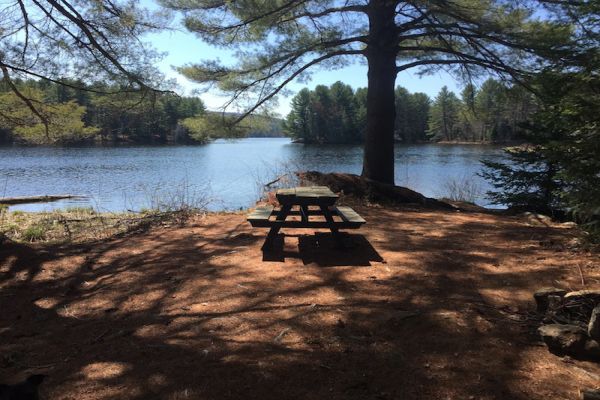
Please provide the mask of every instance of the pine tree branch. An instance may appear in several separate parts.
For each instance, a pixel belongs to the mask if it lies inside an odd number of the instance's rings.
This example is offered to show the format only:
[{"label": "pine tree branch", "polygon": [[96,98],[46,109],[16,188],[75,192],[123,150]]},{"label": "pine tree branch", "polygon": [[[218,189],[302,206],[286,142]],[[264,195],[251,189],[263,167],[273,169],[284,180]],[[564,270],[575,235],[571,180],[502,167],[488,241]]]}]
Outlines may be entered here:
[{"label": "pine tree branch", "polygon": [[79,28],[88,40],[91,45],[87,48],[92,48],[96,50],[114,66],[125,76],[132,81],[138,84],[143,88],[148,88],[145,83],[141,81],[138,77],[132,74],[111,54],[103,46],[99,44],[95,37],[90,30],[84,19],[77,12],[76,16],[72,14],[55,0],[45,0],[50,4],[59,12]]},{"label": "pine tree branch", "polygon": [[6,66],[5,66],[0,59],[0,69],[3,75],[3,79],[11,89],[14,94],[21,100],[25,103],[32,113],[37,116],[45,127],[45,134],[47,139],[49,139],[49,122],[46,117],[41,114],[38,109],[34,106],[33,101],[24,95],[17,87],[14,83],[11,78],[8,70]]},{"label": "pine tree branch", "polygon": [[29,43],[29,26],[30,24],[28,14],[24,4],[22,0],[17,0],[19,5],[19,6],[23,19],[24,34],[25,34],[23,49],[22,48],[21,57],[24,64],[25,61],[25,57]]},{"label": "pine tree branch", "polygon": [[364,51],[360,50],[339,50],[314,59],[300,67],[294,71],[280,84],[271,91],[264,97],[258,100],[254,105],[235,120],[234,123],[238,123],[280,92],[285,86],[299,75],[309,68],[331,58],[340,56],[364,54]]}]

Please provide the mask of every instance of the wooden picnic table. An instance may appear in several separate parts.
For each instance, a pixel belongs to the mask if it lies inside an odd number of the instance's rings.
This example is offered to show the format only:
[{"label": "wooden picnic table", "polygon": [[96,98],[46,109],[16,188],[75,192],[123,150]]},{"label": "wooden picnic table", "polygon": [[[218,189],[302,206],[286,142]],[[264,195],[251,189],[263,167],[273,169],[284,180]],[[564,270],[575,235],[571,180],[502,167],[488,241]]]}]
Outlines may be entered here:
[{"label": "wooden picnic table", "polygon": [[[340,197],[325,186],[311,186],[281,189],[276,192],[276,196],[281,207],[277,209],[271,205],[258,207],[248,215],[247,219],[253,227],[266,227],[270,228],[262,249],[269,248],[281,228],[304,228],[311,229],[325,228],[330,229],[335,238],[339,238],[339,229],[356,229],[361,227],[366,221],[350,207],[334,205]],[[300,217],[300,219],[288,220],[290,216]]]}]

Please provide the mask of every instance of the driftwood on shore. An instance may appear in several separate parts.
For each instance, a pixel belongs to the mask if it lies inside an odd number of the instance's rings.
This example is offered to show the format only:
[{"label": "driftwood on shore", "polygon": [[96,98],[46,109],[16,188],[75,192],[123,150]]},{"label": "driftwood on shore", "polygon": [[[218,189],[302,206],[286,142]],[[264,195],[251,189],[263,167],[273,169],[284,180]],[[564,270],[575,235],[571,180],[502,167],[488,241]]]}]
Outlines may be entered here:
[{"label": "driftwood on shore", "polygon": [[47,202],[51,202],[66,199],[80,198],[84,198],[86,196],[66,194],[61,195],[48,195],[32,196],[12,197],[8,197],[0,198],[0,205],[11,205],[31,203]]}]

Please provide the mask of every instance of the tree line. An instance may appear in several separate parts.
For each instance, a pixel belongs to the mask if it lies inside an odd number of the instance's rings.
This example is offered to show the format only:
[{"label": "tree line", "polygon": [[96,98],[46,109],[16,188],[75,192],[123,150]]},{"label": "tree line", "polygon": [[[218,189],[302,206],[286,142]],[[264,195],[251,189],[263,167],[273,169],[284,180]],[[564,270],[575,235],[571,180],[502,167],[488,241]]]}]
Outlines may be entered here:
[{"label": "tree line", "polygon": [[[507,142],[522,138],[523,134],[523,127],[536,109],[536,100],[532,93],[520,86],[509,84],[489,78],[479,88],[470,83],[462,90],[460,97],[444,86],[433,100],[425,93],[411,93],[403,87],[396,87],[395,92],[395,122],[394,135],[396,142],[413,143],[430,141],[499,142]],[[348,85],[338,81],[331,86],[317,85],[314,90],[303,89],[291,100],[291,110],[286,119],[284,126],[289,135],[299,141],[306,143],[360,143],[364,141],[366,125],[367,88],[360,88],[355,91]]]},{"label": "tree line", "polygon": [[201,98],[180,96],[169,92],[128,91],[114,85],[100,83],[88,84],[80,81],[64,80],[58,83],[41,80],[17,80],[13,82],[19,89],[19,93],[23,94],[35,104],[35,111],[28,107],[10,87],[5,80],[0,81],[0,144],[55,145],[67,145],[99,143],[112,144],[127,143],[156,144],[179,143],[184,144],[205,143],[213,139],[268,135],[276,135],[279,128],[278,120],[262,116],[252,116],[240,124],[233,124],[237,115],[207,111]]}]

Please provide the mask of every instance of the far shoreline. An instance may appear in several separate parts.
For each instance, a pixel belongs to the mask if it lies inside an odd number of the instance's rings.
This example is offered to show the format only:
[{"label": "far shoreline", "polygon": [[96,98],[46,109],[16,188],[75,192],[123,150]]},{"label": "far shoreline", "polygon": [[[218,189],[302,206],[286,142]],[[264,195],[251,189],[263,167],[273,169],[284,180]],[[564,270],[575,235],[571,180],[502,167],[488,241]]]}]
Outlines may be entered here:
[{"label": "far shoreline", "polygon": [[[170,142],[164,143],[142,142],[137,143],[133,142],[101,142],[70,144],[40,144],[4,143],[0,145],[0,149],[33,149],[38,148],[61,149],[102,148],[119,148],[142,147],[163,148],[174,147],[201,147],[216,143],[231,142],[236,142],[246,140],[288,139],[290,144],[294,144],[310,146],[363,146],[365,143],[319,143],[305,142],[287,137],[276,136],[273,137],[220,138],[204,143],[176,143]],[[395,145],[413,146],[422,145],[442,145],[447,146],[451,145],[480,146],[517,146],[526,143],[522,141],[500,142],[480,141],[446,141],[430,142],[426,141],[414,142],[407,142],[395,141]]]}]

